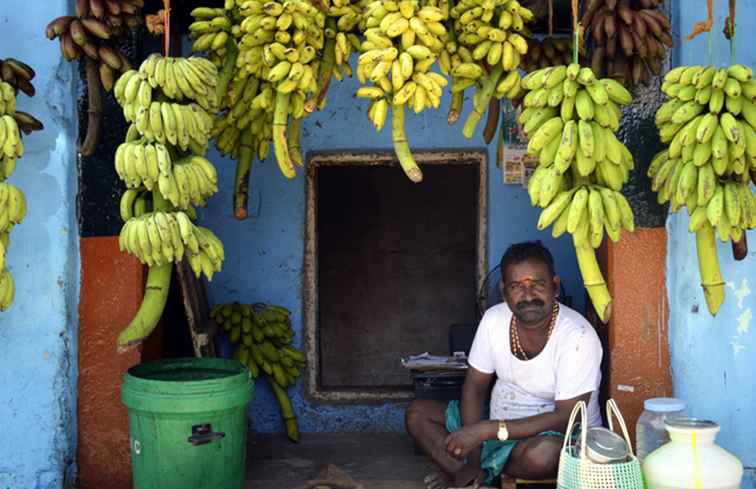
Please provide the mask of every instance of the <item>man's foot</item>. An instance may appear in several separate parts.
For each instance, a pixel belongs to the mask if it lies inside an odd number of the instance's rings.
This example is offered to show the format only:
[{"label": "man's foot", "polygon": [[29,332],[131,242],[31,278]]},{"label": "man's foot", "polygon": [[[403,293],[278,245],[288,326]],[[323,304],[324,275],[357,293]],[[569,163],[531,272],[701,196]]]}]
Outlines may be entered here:
[{"label": "man's foot", "polygon": [[480,468],[469,465],[465,465],[454,475],[453,482],[455,487],[469,487],[476,489],[481,485],[487,473]]}]

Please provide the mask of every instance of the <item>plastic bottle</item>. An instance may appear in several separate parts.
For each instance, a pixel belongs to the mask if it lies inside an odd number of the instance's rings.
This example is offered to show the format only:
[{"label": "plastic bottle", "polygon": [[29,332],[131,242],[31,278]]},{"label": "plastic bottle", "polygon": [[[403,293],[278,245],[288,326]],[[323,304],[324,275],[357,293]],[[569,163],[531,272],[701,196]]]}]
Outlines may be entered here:
[{"label": "plastic bottle", "polygon": [[686,416],[685,410],[686,406],[685,401],[674,398],[652,398],[644,401],[644,410],[640,416],[636,425],[636,457],[642,462],[647,455],[669,441],[669,436],[664,424],[665,420],[676,417],[678,418]]},{"label": "plastic bottle", "polygon": [[720,429],[719,425],[712,421],[687,418],[674,418],[668,420],[665,424],[670,434],[670,441],[647,456],[642,467],[647,489],[739,489],[743,473],[742,463],[733,454],[715,444],[716,435]]}]

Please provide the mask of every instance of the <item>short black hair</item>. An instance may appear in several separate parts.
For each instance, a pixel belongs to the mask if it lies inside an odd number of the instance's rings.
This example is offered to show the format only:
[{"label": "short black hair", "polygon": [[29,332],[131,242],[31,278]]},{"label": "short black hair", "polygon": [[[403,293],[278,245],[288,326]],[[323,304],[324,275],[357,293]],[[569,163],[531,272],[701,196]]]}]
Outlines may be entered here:
[{"label": "short black hair", "polygon": [[549,250],[544,246],[540,240],[517,243],[510,246],[503,255],[500,264],[500,270],[503,281],[506,267],[523,262],[527,260],[535,260],[544,263],[547,267],[552,277],[555,276],[555,270],[553,257]]}]

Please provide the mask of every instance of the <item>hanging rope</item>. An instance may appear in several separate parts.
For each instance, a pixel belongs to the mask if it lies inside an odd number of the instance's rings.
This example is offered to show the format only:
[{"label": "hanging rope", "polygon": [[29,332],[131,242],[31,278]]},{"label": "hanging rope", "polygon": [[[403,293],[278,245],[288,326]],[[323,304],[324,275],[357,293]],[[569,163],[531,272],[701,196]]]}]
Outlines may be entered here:
[{"label": "hanging rope", "polygon": [[573,30],[574,37],[573,56],[573,61],[576,65],[579,63],[579,56],[580,34],[580,24],[578,21],[578,0],[572,0],[572,8]]},{"label": "hanging rope", "polygon": [[553,36],[554,31],[553,18],[553,0],[548,0],[548,22],[549,36]]},{"label": "hanging rope", "polygon": [[730,42],[730,64],[736,64],[736,23],[735,19],[736,15],[736,0],[729,0],[729,16],[725,20],[724,35]]},{"label": "hanging rope", "polygon": [[708,13],[706,21],[698,22],[694,25],[693,30],[687,37],[688,40],[692,40],[700,34],[704,32],[710,32],[713,24],[714,19],[713,10],[713,0],[706,0],[707,6],[707,13]]},{"label": "hanging rope", "polygon": [[170,28],[170,17],[171,11],[170,0],[164,0],[164,56],[169,56],[170,42],[170,37],[171,33]]}]

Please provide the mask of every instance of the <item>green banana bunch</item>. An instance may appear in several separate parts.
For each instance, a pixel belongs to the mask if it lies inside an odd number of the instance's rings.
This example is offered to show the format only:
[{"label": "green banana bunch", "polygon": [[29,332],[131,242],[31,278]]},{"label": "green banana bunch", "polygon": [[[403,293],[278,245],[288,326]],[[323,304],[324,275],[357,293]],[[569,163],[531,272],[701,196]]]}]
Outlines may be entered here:
[{"label": "green banana bunch", "polygon": [[524,7],[516,0],[462,0],[449,12],[454,21],[454,30],[457,35],[457,43],[447,43],[446,48],[451,51],[450,67],[453,78],[452,92],[458,92],[474,85],[478,85],[474,98],[474,107],[463,128],[463,136],[471,138],[481,118],[488,108],[491,97],[513,99],[520,93],[520,75],[518,69],[521,64],[522,58],[528,51],[527,38],[530,34],[525,25],[535,17],[530,10]]},{"label": "green banana bunch", "polygon": [[718,235],[721,241],[744,242],[746,230],[756,228],[756,198],[750,188],[756,169],[756,85],[751,68],[741,65],[722,67],[696,65],[676,67],[666,74],[661,90],[669,98],[657,111],[655,118],[661,140],[669,146],[656,155],[650,164],[647,174],[660,203],[670,202],[672,213],[685,206],[689,215],[689,231],[696,234],[701,278],[710,312],[715,315],[724,300],[724,287],[721,279],[715,245],[710,242]]},{"label": "green banana bunch", "polygon": [[427,108],[439,108],[444,87],[448,84],[446,77],[430,70],[446,47],[447,31],[443,23],[448,17],[448,6],[445,1],[425,0],[418,1],[403,0],[401,1],[374,1],[369,4],[364,15],[365,38],[360,47],[361,53],[356,71],[357,77],[363,86],[356,93],[357,97],[371,99],[367,116],[379,132],[383,128],[390,108],[392,109],[392,138],[395,151],[403,170],[412,182],[422,181],[422,173],[412,156],[404,130],[405,106],[411,107],[416,114]]},{"label": "green banana bunch", "polygon": [[[204,205],[206,199],[217,192],[217,173],[211,162],[204,158],[217,109],[218,71],[213,63],[203,58],[175,58],[152,55],[145,60],[138,70],[128,70],[114,84],[114,94],[126,117],[131,123],[124,142],[117,149],[114,161],[117,174],[126,182],[127,190],[121,198],[121,215],[125,222],[119,236],[120,249],[132,254],[149,267],[145,296],[135,317],[118,337],[118,348],[128,348],[141,342],[154,328],[161,316],[167,299],[173,262],[180,262],[186,258],[193,272],[199,278],[202,274],[209,280],[220,270],[224,259],[223,244],[210,230],[193,224],[190,215],[194,215],[193,205]],[[146,192],[151,192],[153,198],[147,199]]]},{"label": "green banana bunch", "polygon": [[613,79],[597,79],[591,69],[574,63],[569,65],[551,66],[531,72],[522,79],[521,85],[525,93],[523,100],[524,109],[518,119],[529,139],[528,153],[539,158],[539,164],[528,183],[528,191],[532,204],[543,208],[538,224],[539,230],[553,224],[552,233],[555,238],[568,231],[572,236],[583,280],[599,317],[606,323],[611,313],[611,298],[597,263],[594,250],[601,245],[605,233],[613,241],[618,241],[622,230],[634,232],[634,219],[631,207],[620,191],[634,165],[632,154],[614,135],[620,124],[620,106],[632,102],[632,95],[621,85]]},{"label": "green banana bunch", "polygon": [[292,441],[298,441],[299,435],[296,417],[285,389],[295,384],[306,362],[304,353],[290,346],[294,337],[289,311],[280,306],[262,304],[248,305],[235,302],[215,306],[211,311],[210,315],[227,333],[231,342],[237,345],[233,353],[233,357],[248,367],[253,378],[257,379],[262,374],[266,375],[279,403],[286,426],[287,434]]}]

